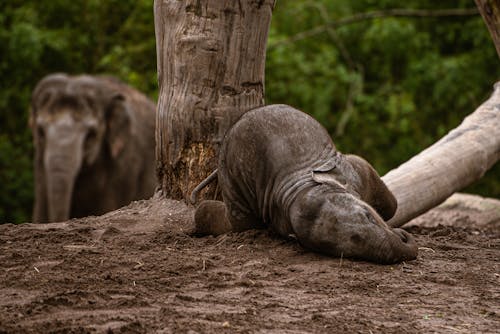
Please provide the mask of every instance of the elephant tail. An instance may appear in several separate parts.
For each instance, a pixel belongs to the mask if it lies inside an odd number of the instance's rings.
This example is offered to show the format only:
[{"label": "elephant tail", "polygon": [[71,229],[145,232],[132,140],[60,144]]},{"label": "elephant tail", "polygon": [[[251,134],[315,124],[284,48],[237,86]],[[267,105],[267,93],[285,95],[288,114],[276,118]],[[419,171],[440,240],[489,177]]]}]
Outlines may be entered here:
[{"label": "elephant tail", "polygon": [[217,173],[218,171],[216,168],[212,173],[199,184],[195,187],[191,194],[190,199],[191,204],[195,204],[197,201],[197,197],[199,192],[209,184],[214,181],[217,177]]}]

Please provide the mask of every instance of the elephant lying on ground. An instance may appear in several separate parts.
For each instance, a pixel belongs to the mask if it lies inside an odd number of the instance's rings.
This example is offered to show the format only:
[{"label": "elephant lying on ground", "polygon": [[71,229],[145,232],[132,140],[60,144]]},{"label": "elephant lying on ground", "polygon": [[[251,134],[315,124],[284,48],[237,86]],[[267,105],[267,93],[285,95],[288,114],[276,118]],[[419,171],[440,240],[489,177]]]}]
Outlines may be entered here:
[{"label": "elephant lying on ground", "polygon": [[[353,155],[344,155],[337,151],[329,135],[321,125],[307,114],[285,105],[271,105],[249,111],[230,129],[223,140],[219,156],[217,176],[224,201],[202,201],[195,212],[195,234],[219,234],[256,228],[269,227],[282,236],[294,235],[303,246],[314,251],[337,257],[345,257],[363,259],[380,263],[392,263],[417,258],[417,247],[412,237],[404,230],[391,228],[383,221],[390,219],[396,211],[397,202],[371,165],[361,158]],[[200,191],[198,186],[193,195]]]},{"label": "elephant lying on ground", "polygon": [[34,139],[35,153],[34,171],[35,177],[35,200],[33,218],[34,222],[64,221],[70,218],[102,214],[128,204],[134,200],[147,198],[152,195],[157,184],[155,170],[155,103],[134,89],[113,78],[87,75],[71,76],[64,74],[52,74],[40,81],[33,92],[30,119]]}]

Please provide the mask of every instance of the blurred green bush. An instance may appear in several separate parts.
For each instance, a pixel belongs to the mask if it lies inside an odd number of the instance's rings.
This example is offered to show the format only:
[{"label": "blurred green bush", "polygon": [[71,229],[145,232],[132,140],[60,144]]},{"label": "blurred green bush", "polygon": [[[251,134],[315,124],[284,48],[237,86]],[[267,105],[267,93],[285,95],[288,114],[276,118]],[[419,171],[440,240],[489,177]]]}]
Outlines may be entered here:
[{"label": "blurred green bush", "polygon": [[[286,103],[312,114],[329,130],[340,150],[361,155],[374,164],[382,175],[428,146],[456,125],[491,94],[493,83],[499,78],[500,68],[493,44],[480,16],[425,18],[381,18],[344,25],[302,39],[292,40],[309,29],[362,12],[404,7],[432,9],[473,7],[472,1],[388,0],[277,0],[269,37],[266,67],[266,103]],[[156,59],[152,0],[85,0],[17,1],[0,2],[0,175],[0,223],[30,221],[33,195],[32,157],[33,153],[28,118],[31,91],[42,77],[52,72],[84,73],[105,73],[115,75],[154,98],[157,96]],[[500,197],[500,169],[497,165],[486,177],[468,190],[489,196]]]}]

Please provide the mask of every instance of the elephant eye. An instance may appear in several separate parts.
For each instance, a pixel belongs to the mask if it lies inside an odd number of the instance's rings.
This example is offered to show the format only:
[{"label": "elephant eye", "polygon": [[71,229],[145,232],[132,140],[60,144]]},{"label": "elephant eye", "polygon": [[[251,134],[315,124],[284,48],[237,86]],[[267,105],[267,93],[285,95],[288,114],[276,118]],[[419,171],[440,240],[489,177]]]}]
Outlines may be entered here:
[{"label": "elephant eye", "polygon": [[377,225],[377,222],[373,215],[369,212],[365,212],[364,214],[368,221],[373,224]]},{"label": "elephant eye", "polygon": [[96,129],[92,128],[90,128],[87,133],[86,140],[87,142],[90,141],[94,140],[97,136],[97,132]]},{"label": "elephant eye", "polygon": [[45,138],[45,131],[43,127],[41,126],[37,126],[37,136],[39,140],[44,140]]},{"label": "elephant eye", "polygon": [[97,132],[96,129],[92,128],[89,128],[89,129],[87,132],[84,143],[84,149],[87,151],[91,150],[95,145],[97,136]]},{"label": "elephant eye", "polygon": [[83,102],[85,107],[86,107],[91,110],[92,114],[96,109],[96,103],[93,97],[91,96],[84,96]]}]

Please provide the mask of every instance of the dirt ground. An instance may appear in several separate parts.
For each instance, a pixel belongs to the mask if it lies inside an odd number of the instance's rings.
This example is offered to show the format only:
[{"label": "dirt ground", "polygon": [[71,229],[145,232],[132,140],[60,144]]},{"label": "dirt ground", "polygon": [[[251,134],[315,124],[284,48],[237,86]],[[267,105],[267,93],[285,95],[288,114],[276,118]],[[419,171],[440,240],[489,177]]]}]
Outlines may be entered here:
[{"label": "dirt ground", "polygon": [[176,201],[155,198],[134,203],[123,209],[101,216],[43,225],[0,225],[0,333],[272,333],[499,333],[500,326],[500,201],[471,199],[473,204],[449,201],[410,224],[408,230],[416,236],[420,248],[418,260],[387,266],[343,259],[333,259],[305,251],[293,240],[283,240],[265,231],[251,231],[214,237],[195,238],[190,235],[193,210]]}]

